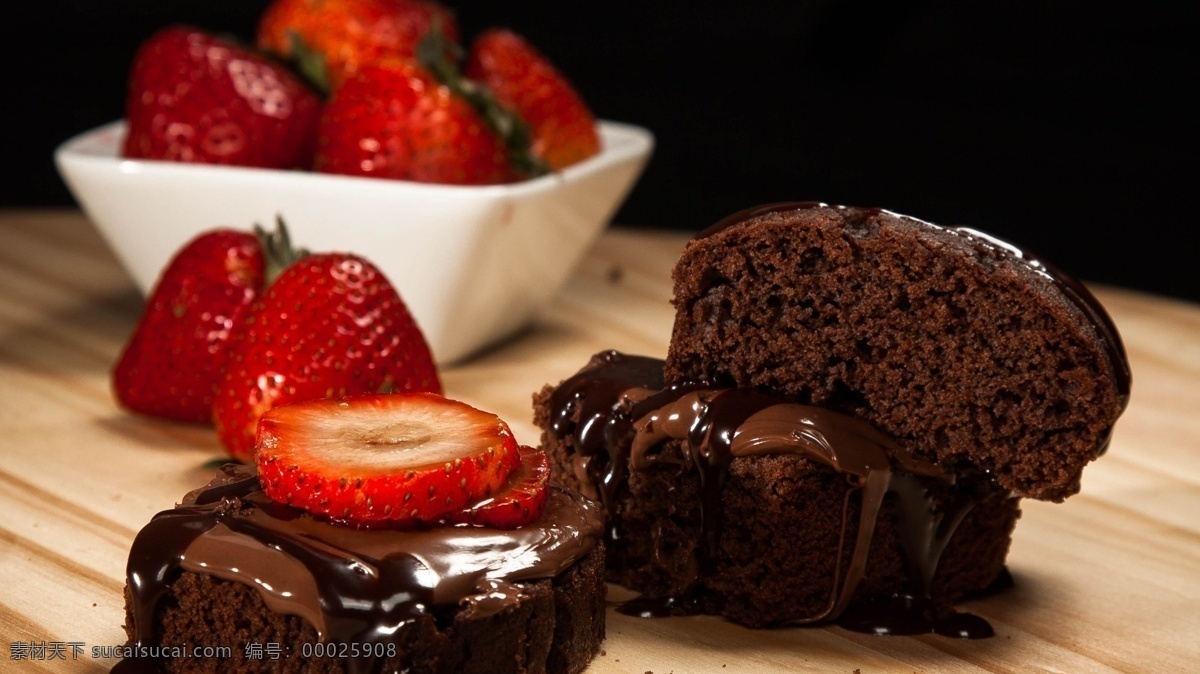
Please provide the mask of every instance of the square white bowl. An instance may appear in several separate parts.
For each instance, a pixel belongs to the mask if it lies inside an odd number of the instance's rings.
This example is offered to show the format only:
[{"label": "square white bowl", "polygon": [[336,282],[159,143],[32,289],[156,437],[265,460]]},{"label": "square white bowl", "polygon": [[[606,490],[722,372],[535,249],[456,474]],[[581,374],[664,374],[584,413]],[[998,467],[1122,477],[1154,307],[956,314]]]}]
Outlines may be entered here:
[{"label": "square white bowl", "polygon": [[144,295],[151,290],[164,266],[179,248],[202,231],[221,226],[250,230],[255,223],[271,229],[278,215],[286,221],[293,243],[315,252],[335,251],[357,253],[377,265],[395,286],[421,328],[439,364],[447,365],[465,358],[519,330],[554,295],[613,216],[644,169],[653,148],[653,134],[640,127],[607,121],[598,123],[603,149],[598,155],[556,173],[515,184],[478,187],[442,185],[305,172],[124,159],[119,154],[125,124],[119,120],[68,139],[55,150],[56,167],[85,214],[93,222]]}]

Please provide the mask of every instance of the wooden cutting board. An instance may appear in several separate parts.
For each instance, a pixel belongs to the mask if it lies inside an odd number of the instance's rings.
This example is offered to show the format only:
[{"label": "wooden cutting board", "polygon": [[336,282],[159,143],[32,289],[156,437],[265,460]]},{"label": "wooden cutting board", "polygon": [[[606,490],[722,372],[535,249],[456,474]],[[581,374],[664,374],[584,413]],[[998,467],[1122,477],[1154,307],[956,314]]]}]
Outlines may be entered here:
[{"label": "wooden cutting board", "polygon": [[[590,673],[797,672],[1200,672],[1200,306],[1113,288],[1095,288],[1126,340],[1135,380],[1131,406],[1118,425],[1110,452],[1085,472],[1083,492],[1062,505],[1026,502],[1009,559],[1016,589],[964,606],[994,624],[996,638],[968,642],[938,637],[872,637],[832,627],[752,631],[712,618],[637,619],[609,612],[608,638]],[[117,409],[110,394],[108,373],[141,310],[141,299],[101,238],[78,211],[0,211],[0,672],[103,672],[114,662],[90,657],[92,647],[124,643],[122,592],[126,555],[134,534],[151,516],[209,478],[204,464],[222,454],[211,430],[134,417]],[[606,348],[662,357],[671,329],[669,270],[687,238],[684,234],[613,229],[599,241],[565,289],[529,330],[474,360],[443,371],[447,393],[507,417],[521,442],[536,443],[530,408],[531,392],[574,373],[593,353]],[[62,654],[64,659],[24,659],[29,656]]]}]

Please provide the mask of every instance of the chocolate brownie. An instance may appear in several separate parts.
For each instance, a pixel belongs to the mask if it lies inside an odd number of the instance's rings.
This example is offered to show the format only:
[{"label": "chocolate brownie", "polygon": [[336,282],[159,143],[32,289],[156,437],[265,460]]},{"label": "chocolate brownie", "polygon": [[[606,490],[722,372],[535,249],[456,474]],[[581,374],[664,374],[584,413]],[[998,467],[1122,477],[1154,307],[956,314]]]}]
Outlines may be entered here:
[{"label": "chocolate brownie", "polygon": [[1082,468],[1101,454],[1130,394],[1130,375],[1119,335],[1102,307],[1082,284],[1026,251],[971,229],[942,227],[886,211],[801,202],[760,207],[731,216],[690,240],[674,270],[676,319],[666,362],[666,383],[701,379],[714,385],[762,388],[863,418],[923,456],[949,466],[967,465],[992,474],[1000,485],[1028,497],[1060,501],[1079,490]]},{"label": "chocolate brownie", "polygon": [[[700,385],[663,386],[663,360],[608,351],[596,355],[579,373],[534,395],[535,418],[556,479],[603,503],[607,521],[608,579],[645,595],[619,610],[646,615],[709,613],[752,627],[843,621],[847,626],[880,633],[942,632],[970,636],[990,635],[989,626],[951,608],[965,594],[982,590],[1001,578],[1013,528],[1019,515],[1019,500],[979,472],[954,474],[917,457],[861,420],[748,389],[713,389]],[[868,615],[852,609],[868,604],[876,606]]]},{"label": "chocolate brownie", "polygon": [[[596,504],[574,492],[552,485],[545,513],[539,521],[511,531],[459,525],[416,530],[358,529],[329,523],[264,497],[253,468],[230,464],[208,486],[190,493],[177,508],[159,513],[138,535],[130,553],[126,628],[135,657],[126,658],[115,671],[222,672],[579,672],[587,666],[605,635],[604,545],[600,539],[601,517]],[[194,655],[197,647],[228,646],[229,652],[208,658],[163,651],[186,645]],[[369,655],[349,658],[353,648]]]}]

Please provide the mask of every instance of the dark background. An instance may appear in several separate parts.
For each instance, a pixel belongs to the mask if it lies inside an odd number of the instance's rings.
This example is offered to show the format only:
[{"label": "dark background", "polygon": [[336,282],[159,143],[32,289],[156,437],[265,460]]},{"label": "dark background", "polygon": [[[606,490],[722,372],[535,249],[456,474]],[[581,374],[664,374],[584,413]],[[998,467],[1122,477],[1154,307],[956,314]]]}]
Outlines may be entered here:
[{"label": "dark background", "polygon": [[[884,207],[940,223],[972,225],[1026,246],[1084,279],[1200,301],[1194,207],[1197,146],[1190,133],[1196,119],[1198,2],[1127,3],[1119,8],[1092,2],[957,2],[824,0],[790,3],[625,2],[540,4],[448,0],[467,38],[486,26],[505,25],[523,34],[559,65],[602,118],[639,124],[656,134],[656,150],[646,173],[616,217],[617,224],[697,230],[729,213],[762,202],[799,199]],[[51,0],[22,4],[4,23],[3,51],[11,81],[0,108],[7,136],[0,196],[3,205],[54,206],[75,203],[52,166],[52,149],[70,136],[122,116],[125,75],[137,43],[158,27],[182,21],[249,39],[266,0],[175,0],[157,3]]]}]

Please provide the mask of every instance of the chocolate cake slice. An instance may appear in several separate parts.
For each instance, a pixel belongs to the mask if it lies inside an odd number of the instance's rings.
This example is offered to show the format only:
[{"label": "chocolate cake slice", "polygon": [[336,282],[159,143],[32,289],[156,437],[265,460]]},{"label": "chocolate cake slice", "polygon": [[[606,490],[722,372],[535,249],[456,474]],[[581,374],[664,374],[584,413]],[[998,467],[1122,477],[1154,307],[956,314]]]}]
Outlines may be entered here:
[{"label": "chocolate cake slice", "polygon": [[265,497],[253,468],[230,464],[206,487],[190,493],[178,507],[157,514],[138,535],[131,549],[126,597],[129,656],[113,670],[121,672],[515,672],[577,673],[589,664],[605,634],[604,546],[600,539],[601,517],[596,505],[579,494],[553,485],[541,519],[511,531],[461,525],[415,530],[361,529],[334,524]]},{"label": "chocolate cake slice", "polygon": [[666,363],[666,383],[700,380],[716,385],[760,388],[863,418],[921,456],[949,467],[970,467],[993,475],[998,484],[1027,497],[1060,501],[1079,490],[1082,468],[1101,454],[1130,394],[1130,374],[1118,333],[1105,312],[1082,284],[1026,251],[971,229],[942,227],[878,209],[838,207],[802,202],[761,207],[731,216],[690,241],[674,270],[676,319]]},{"label": "chocolate cake slice", "polygon": [[954,602],[1010,581],[1004,565],[1022,496],[1060,501],[1078,490],[1082,467],[1101,454],[1129,395],[1130,375],[1118,334],[1087,288],[1029,253],[971,229],[943,228],[890,212],[803,202],[771,205],[733,215],[691,240],[674,270],[676,319],[667,359],[600,352],[582,370],[534,395],[534,417],[557,479],[601,502],[605,512],[608,579],[644,594],[620,610],[640,615],[711,613],[754,627],[835,622],[850,629],[885,634],[938,633],[977,638],[993,633],[984,620],[954,611]]}]

